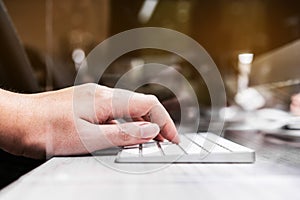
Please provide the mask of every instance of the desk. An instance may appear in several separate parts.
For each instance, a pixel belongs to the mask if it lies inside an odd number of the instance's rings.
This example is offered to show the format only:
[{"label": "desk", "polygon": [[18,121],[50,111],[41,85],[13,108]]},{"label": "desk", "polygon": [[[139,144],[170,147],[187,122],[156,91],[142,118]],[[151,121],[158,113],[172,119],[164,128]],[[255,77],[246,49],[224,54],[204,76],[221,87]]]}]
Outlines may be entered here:
[{"label": "desk", "polygon": [[[58,199],[147,199],[205,199],[299,199],[300,195],[299,191],[300,183],[300,148],[286,145],[279,146],[266,141],[261,133],[249,132],[226,132],[225,137],[256,150],[257,160],[254,164],[175,164],[154,173],[137,175],[122,173],[110,169],[102,165],[94,158],[90,156],[82,157],[56,157],[51,159],[44,164],[22,177],[18,180],[1,191],[0,196],[0,200],[16,199],[29,200],[40,199],[47,199],[51,200]],[[106,156],[108,161],[113,162],[114,156]],[[127,164],[129,167],[133,165]]]}]

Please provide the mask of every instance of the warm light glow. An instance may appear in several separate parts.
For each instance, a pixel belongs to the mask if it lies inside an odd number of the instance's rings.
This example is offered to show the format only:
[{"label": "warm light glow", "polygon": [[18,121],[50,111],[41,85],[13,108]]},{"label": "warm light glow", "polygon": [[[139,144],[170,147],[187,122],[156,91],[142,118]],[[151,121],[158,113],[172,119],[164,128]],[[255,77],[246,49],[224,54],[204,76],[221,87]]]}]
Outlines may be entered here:
[{"label": "warm light glow", "polygon": [[250,53],[242,53],[244,54],[239,54],[238,57],[239,62],[242,64],[251,64],[253,60],[254,54]]},{"label": "warm light glow", "polygon": [[155,9],[157,4],[158,4],[158,0],[145,0],[139,13],[138,16],[139,21],[144,24],[148,22],[150,19]]},{"label": "warm light glow", "polygon": [[130,64],[132,68],[138,66],[142,66],[146,63],[145,62],[143,59],[137,58],[135,58],[131,60]]},{"label": "warm light glow", "polygon": [[81,49],[77,48],[79,49],[74,49],[72,53],[72,58],[74,62],[74,63],[78,64],[82,63],[85,58],[85,52]]}]

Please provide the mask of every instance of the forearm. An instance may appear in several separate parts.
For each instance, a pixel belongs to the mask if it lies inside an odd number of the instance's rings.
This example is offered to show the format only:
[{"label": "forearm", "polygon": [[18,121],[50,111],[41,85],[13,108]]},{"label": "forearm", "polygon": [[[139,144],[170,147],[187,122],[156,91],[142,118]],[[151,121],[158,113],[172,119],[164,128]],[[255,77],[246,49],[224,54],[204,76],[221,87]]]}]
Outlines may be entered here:
[{"label": "forearm", "polygon": [[0,89],[0,148],[12,154],[35,158],[45,158],[46,154],[53,155],[71,154],[78,153],[86,153],[84,146],[82,146],[74,125],[72,109],[72,94],[73,90],[70,87],[67,91],[63,90],[52,92],[48,92],[36,94],[20,94],[6,91]]},{"label": "forearm", "polygon": [[26,140],[26,127],[29,123],[29,114],[27,106],[29,104],[29,100],[28,95],[20,94],[7,91],[0,89],[0,144],[0,148],[11,153],[18,155],[22,155],[24,151],[24,144]]}]

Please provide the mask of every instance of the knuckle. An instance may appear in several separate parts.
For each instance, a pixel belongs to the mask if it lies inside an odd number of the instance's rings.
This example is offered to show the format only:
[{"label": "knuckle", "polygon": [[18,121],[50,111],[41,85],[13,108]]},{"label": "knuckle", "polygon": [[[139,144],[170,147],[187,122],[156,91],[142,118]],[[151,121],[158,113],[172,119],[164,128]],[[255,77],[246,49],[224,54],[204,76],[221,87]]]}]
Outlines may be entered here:
[{"label": "knuckle", "polygon": [[96,91],[96,87],[97,89],[98,85],[94,83],[86,83],[85,85],[84,83],[82,90],[83,88],[83,93],[84,91],[85,95],[90,96],[94,96],[94,95]]},{"label": "knuckle", "polygon": [[120,126],[119,129],[119,134],[122,141],[128,141],[133,139],[134,138],[140,138],[141,136],[141,131],[139,127],[137,125],[133,124],[127,124],[125,125],[124,123],[124,126]]},{"label": "knuckle", "polygon": [[84,86],[88,88],[91,87],[96,87],[98,85],[95,83],[85,83]]},{"label": "knuckle", "polygon": [[120,140],[124,142],[128,141],[130,138],[129,134],[127,133],[125,129],[127,128],[125,127],[119,126],[118,125],[119,133],[118,135]]},{"label": "knuckle", "polygon": [[129,141],[130,137],[129,134],[128,134],[124,132],[120,132],[122,133],[118,135],[120,135],[120,139],[125,142]]},{"label": "knuckle", "polygon": [[153,104],[160,104],[160,103],[158,99],[155,95],[147,95],[147,97],[151,102]]}]

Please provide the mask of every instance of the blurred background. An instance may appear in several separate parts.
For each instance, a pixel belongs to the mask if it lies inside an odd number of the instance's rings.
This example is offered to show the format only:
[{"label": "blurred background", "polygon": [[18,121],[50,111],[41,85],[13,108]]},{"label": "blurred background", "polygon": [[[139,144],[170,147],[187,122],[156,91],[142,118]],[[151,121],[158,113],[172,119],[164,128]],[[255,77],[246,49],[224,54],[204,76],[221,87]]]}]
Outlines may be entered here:
[{"label": "blurred background", "polygon": [[[86,55],[100,42],[113,35],[132,28],[150,26],[170,28],[186,34],[194,39],[207,50],[220,70],[225,84],[229,106],[240,101],[235,98],[237,93],[251,86],[255,88],[267,100],[264,105],[288,110],[291,95],[299,91],[300,59],[299,61],[300,43],[300,2],[296,0],[215,0],[211,1],[193,0],[88,0],[3,0],[20,37],[25,47],[39,84],[42,91],[57,89],[73,85],[77,70]],[[194,72],[190,65],[179,57],[168,52],[149,49],[134,51],[120,57],[112,64],[101,79],[100,83],[112,87],[121,75],[136,65],[139,65],[153,61],[174,67],[190,80],[198,96],[200,105],[209,107],[210,101],[206,86],[200,75]],[[172,98],[171,92],[159,86],[151,85],[139,89],[143,92],[155,93],[163,101]],[[90,77],[85,77],[86,82],[95,81]],[[246,56],[246,63],[240,59],[243,55]]]}]

